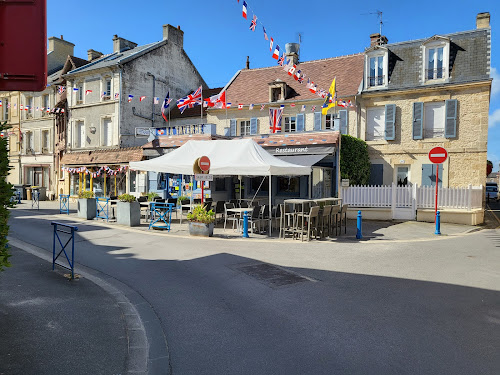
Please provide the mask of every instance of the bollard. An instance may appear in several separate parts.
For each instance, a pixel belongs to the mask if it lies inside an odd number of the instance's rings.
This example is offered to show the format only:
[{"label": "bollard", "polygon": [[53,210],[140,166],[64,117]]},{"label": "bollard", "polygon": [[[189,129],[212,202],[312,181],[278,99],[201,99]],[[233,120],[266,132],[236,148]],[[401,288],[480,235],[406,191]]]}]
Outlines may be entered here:
[{"label": "bollard", "polygon": [[249,238],[248,231],[248,211],[245,211],[243,217],[243,238]]},{"label": "bollard", "polygon": [[435,234],[437,235],[441,235],[440,228],[440,211],[437,211],[436,216],[436,223]]},{"label": "bollard", "polygon": [[363,238],[362,233],[362,218],[361,211],[358,211],[357,218],[357,228],[356,239],[361,239]]}]

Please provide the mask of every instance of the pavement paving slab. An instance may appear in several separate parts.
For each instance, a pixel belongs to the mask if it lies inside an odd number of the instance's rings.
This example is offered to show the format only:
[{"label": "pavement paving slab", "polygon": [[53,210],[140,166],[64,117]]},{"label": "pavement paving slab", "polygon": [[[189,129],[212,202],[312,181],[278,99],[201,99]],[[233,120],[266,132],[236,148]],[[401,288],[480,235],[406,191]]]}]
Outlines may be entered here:
[{"label": "pavement paving slab", "polygon": [[123,374],[126,370],[128,343],[125,322],[122,310],[115,299],[104,290],[89,280],[81,278],[72,281],[64,276],[67,270],[52,271],[51,264],[31,254],[11,246],[11,267],[0,273],[0,375],[31,374]]}]

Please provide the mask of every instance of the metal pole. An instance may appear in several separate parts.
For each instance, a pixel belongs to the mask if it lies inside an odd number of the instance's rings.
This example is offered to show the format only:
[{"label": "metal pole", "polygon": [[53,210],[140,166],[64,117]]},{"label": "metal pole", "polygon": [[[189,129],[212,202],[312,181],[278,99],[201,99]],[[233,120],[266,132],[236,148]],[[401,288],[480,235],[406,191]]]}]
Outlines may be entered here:
[{"label": "metal pole", "polygon": [[438,201],[438,189],[439,171],[439,164],[435,164],[437,169],[436,172],[436,183],[435,200],[435,224],[436,222],[437,213]]},{"label": "metal pole", "polygon": [[155,83],[156,79],[154,75],[151,74],[151,75],[153,78],[153,89],[152,106],[152,127],[154,128],[155,110],[154,104],[155,92]]},{"label": "metal pole", "polygon": [[272,176],[270,173],[269,178],[269,217],[268,236],[271,237],[272,235],[272,227],[271,229],[272,221],[272,184],[271,179],[272,181]]},{"label": "metal pole", "polygon": [[441,212],[437,211],[436,216],[436,221],[435,234],[437,235],[441,235],[440,228],[440,213]]},{"label": "metal pole", "polygon": [[57,224],[52,224],[54,225],[53,240],[53,262],[52,266],[53,266],[52,270],[56,269],[55,268],[55,240],[57,228]]},{"label": "metal pole", "polygon": [[[357,228],[356,239],[361,239],[363,238],[362,233],[362,218],[361,211],[358,211],[357,218]],[[340,230],[341,232],[341,227]]]},{"label": "metal pole", "polygon": [[243,222],[243,238],[249,238],[248,231],[248,211],[244,211]]}]

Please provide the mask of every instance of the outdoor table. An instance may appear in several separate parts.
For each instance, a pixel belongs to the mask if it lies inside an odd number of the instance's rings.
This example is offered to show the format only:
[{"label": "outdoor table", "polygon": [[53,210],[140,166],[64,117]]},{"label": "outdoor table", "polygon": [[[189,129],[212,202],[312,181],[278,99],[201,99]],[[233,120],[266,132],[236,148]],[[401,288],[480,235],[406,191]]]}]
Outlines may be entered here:
[{"label": "outdoor table", "polygon": [[[240,218],[241,218],[244,212],[249,212],[249,213],[253,212],[254,207],[247,207],[243,208],[239,207],[234,207],[236,208],[229,208],[225,211],[234,213],[239,214]],[[240,231],[239,224],[239,219],[237,223],[238,229],[238,231]]]},{"label": "outdoor table", "polygon": [[[291,199],[285,199],[283,202],[283,216],[286,221],[287,214],[291,216],[292,222],[292,226],[291,230],[293,234],[299,230],[298,224],[299,226],[299,217],[302,217],[301,227],[300,229],[303,237],[304,223],[304,218],[305,206],[311,204],[315,200],[307,199],[300,199],[295,198]],[[295,207],[297,205],[301,205],[301,212],[293,211],[295,212],[287,212],[286,210],[287,204],[291,204]],[[286,235],[286,231],[284,228],[280,228],[280,234],[282,229],[284,239]],[[285,225],[282,222],[281,225]]]}]

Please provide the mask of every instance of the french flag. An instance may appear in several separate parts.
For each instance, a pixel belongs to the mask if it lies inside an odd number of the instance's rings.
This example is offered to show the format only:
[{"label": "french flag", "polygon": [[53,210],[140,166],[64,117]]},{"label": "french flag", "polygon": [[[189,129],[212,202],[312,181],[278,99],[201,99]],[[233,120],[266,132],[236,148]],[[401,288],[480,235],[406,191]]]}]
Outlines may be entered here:
[{"label": "french flag", "polygon": [[140,96],[139,101],[142,102],[145,98],[146,100],[146,96]]},{"label": "french flag", "polygon": [[276,47],[273,53],[272,58],[276,59],[277,61],[278,59],[280,54],[280,50],[279,45],[276,45]]},{"label": "french flag", "polygon": [[244,0],[243,2],[242,13],[243,18],[247,19],[247,4]]}]

